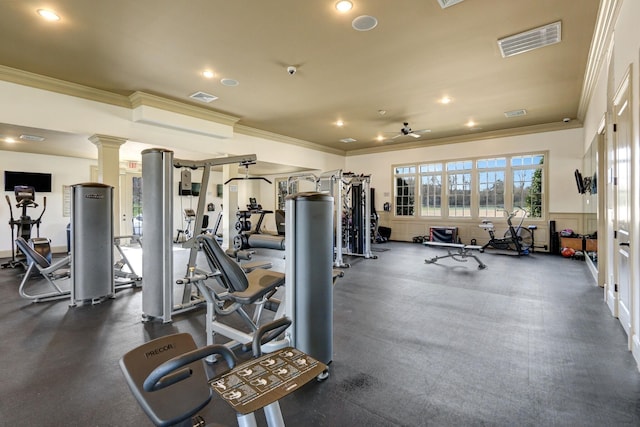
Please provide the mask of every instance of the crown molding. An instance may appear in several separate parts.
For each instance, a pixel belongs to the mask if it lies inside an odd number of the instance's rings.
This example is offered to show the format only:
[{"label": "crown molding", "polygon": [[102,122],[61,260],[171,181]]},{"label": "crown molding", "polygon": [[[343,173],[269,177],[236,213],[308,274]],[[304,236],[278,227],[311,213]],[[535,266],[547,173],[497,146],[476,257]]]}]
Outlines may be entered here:
[{"label": "crown molding", "polygon": [[582,92],[579,104],[577,116],[579,120],[583,121],[598,80],[598,75],[602,68],[603,63],[607,57],[607,52],[610,46],[613,35],[614,25],[620,11],[622,0],[601,0],[595,27],[592,39],[583,81]]},{"label": "crown molding", "polygon": [[221,113],[208,109],[192,105],[150,94],[143,92],[137,91],[129,95],[130,107],[135,109],[141,106],[146,106],[197,118],[214,122],[225,125],[232,126],[241,118]]},{"label": "crown molding", "polygon": [[0,80],[11,82],[21,85],[85,99],[122,107],[130,108],[130,103],[128,97],[110,92],[98,89],[37,74],[0,65]]},{"label": "crown molding", "polygon": [[204,108],[141,92],[135,92],[127,96],[58,79],[0,65],[0,80],[6,81],[24,86],[31,87],[106,104],[132,109],[142,105],[153,107],[167,111],[214,122],[232,127],[240,118]]},{"label": "crown molding", "polygon": [[556,122],[515,128],[477,133],[467,135],[433,139],[420,140],[408,143],[398,144],[388,144],[383,146],[353,150],[346,152],[346,157],[368,154],[405,150],[417,148],[423,148],[441,145],[446,145],[470,142],[476,142],[489,139],[493,139],[556,131],[579,128],[584,125],[580,122],[575,120],[568,123],[560,122]]},{"label": "crown molding", "polygon": [[234,128],[234,132],[239,134],[272,140],[273,141],[280,142],[305,148],[336,155],[344,156],[348,153],[346,151],[324,146],[306,141],[262,130],[249,127],[245,125],[236,125]]}]

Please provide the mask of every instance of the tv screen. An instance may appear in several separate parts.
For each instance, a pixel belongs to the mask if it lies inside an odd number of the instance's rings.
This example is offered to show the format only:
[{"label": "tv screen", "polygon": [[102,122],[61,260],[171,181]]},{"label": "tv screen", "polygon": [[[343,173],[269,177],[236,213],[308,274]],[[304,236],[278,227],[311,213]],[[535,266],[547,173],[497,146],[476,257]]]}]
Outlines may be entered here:
[{"label": "tv screen", "polygon": [[191,186],[191,190],[186,190],[182,189],[182,184],[183,183],[179,182],[178,190],[178,194],[181,196],[199,196],[200,192],[201,184],[202,183],[192,182]]},{"label": "tv screen", "polygon": [[36,173],[26,172],[4,171],[4,191],[13,191],[14,187],[22,185],[34,187],[36,192],[51,192],[52,182],[52,175],[49,173]]},{"label": "tv screen", "polygon": [[575,178],[577,187],[579,194],[584,194],[585,192],[585,188],[583,179],[581,174],[579,170],[577,168],[574,173]]},{"label": "tv screen", "polygon": [[191,194],[194,196],[199,196],[201,187],[201,183],[193,182],[192,181]]}]

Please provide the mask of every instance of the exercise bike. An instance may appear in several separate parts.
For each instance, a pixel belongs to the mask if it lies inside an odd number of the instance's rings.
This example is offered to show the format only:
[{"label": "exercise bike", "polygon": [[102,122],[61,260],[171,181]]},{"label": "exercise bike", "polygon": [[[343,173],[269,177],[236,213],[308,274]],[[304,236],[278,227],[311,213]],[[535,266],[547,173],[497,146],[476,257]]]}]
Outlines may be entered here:
[{"label": "exercise bike", "polygon": [[[490,239],[482,248],[483,251],[488,248],[516,251],[520,255],[527,255],[533,248],[533,230],[522,227],[523,221],[527,215],[527,211],[521,208],[517,208],[511,212],[507,212],[507,220],[508,228],[503,237],[496,237],[494,224],[489,220],[483,220],[479,227],[485,229],[490,234]],[[512,219],[517,216],[521,211],[520,221],[517,226],[513,226]]]}]

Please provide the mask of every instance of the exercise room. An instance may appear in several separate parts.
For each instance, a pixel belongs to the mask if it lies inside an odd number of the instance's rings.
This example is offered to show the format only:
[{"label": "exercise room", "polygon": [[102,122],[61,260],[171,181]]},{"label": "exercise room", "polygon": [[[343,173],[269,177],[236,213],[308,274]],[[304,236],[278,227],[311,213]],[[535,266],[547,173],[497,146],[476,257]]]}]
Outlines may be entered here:
[{"label": "exercise room", "polygon": [[634,0],[543,0],[525,3],[506,0],[297,1],[178,4],[164,1],[0,1],[0,93],[0,276],[0,334],[2,341],[0,424],[58,426],[521,426],[640,426],[640,202],[640,44],[637,29],[640,5]]}]

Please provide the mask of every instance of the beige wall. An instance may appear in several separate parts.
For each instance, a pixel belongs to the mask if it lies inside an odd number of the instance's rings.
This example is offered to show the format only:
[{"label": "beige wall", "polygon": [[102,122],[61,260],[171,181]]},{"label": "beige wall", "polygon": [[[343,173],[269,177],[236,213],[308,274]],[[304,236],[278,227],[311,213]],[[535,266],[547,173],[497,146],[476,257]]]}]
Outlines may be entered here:
[{"label": "beige wall", "polygon": [[[399,151],[346,157],[346,169],[357,173],[372,174],[371,187],[376,189],[376,210],[381,213],[384,202],[394,203],[392,170],[394,165],[423,162],[442,161],[457,159],[532,152],[547,152],[548,183],[545,189],[549,215],[548,219],[557,220],[558,229],[571,228],[579,232],[584,232],[582,222],[582,201],[576,190],[573,172],[576,168],[581,168],[583,153],[583,132],[581,128],[508,137]],[[478,227],[479,218],[463,220],[440,220],[416,218],[395,218],[392,212],[383,214],[382,221],[392,228],[392,239],[409,241],[415,236],[426,235],[430,226],[458,226],[463,241],[467,243],[472,239],[476,239],[480,244],[488,239],[488,234]],[[536,224],[539,228],[536,232],[536,240],[541,244],[548,244],[548,221],[528,221]],[[506,229],[506,222],[496,221],[497,230],[501,235]]]}]

